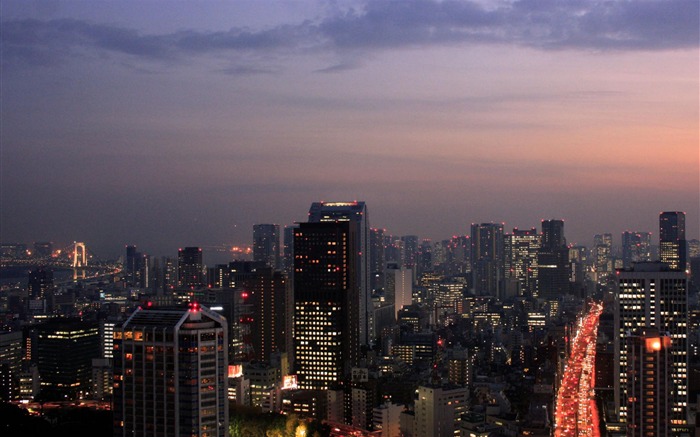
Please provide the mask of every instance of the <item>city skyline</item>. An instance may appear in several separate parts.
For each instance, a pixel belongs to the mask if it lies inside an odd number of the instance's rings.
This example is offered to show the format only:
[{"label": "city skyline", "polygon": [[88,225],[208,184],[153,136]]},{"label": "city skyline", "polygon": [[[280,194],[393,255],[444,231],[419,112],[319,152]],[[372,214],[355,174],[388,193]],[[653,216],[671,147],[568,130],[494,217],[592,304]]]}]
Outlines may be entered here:
[{"label": "city skyline", "polygon": [[153,254],[175,254],[178,247],[251,242],[253,224],[275,223],[281,226],[306,221],[306,205],[314,201],[365,200],[372,217],[370,226],[385,228],[395,235],[415,235],[436,240],[469,233],[470,223],[505,222],[505,229],[538,227],[541,219],[565,219],[567,242],[589,245],[595,233],[612,232],[616,246],[623,231],[650,232],[657,243],[660,211],[686,211],[687,239],[700,238],[700,173],[698,163],[698,5],[696,1],[595,3],[589,2],[294,2],[173,4],[165,12],[159,3],[12,2],[3,2],[2,49],[1,224],[2,242],[83,241],[100,256],[119,256],[127,243]]}]

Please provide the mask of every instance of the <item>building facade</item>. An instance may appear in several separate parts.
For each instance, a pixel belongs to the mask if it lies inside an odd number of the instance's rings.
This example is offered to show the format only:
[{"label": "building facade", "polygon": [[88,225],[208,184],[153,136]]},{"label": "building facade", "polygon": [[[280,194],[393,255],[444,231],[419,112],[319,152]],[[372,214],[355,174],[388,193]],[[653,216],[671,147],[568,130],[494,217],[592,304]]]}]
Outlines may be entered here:
[{"label": "building facade", "polygon": [[294,250],[295,255],[294,290],[294,338],[295,364],[299,387],[303,389],[325,389],[348,373],[353,366],[357,366],[362,342],[360,326],[362,319],[358,303],[361,299],[361,290],[358,281],[355,242],[355,227],[348,221],[325,221],[316,223],[301,223],[295,233]]},{"label": "building facade", "polygon": [[178,250],[178,287],[196,288],[204,286],[202,253],[202,249],[198,247],[186,247]]},{"label": "building facade", "polygon": [[114,436],[209,436],[224,437],[228,435],[228,402],[227,395],[228,357],[226,318],[193,302],[187,307],[137,309],[120,328],[115,329],[114,348],[114,389],[113,394]]},{"label": "building facade", "polygon": [[661,262],[667,264],[671,269],[678,270],[686,270],[687,254],[685,228],[685,212],[673,212],[661,212],[659,219],[659,253]]},{"label": "building facade", "polygon": [[688,382],[688,302],[687,279],[684,272],[671,270],[666,264],[658,262],[636,264],[633,269],[620,271],[618,277],[618,288],[615,305],[615,364],[617,368],[615,372],[615,400],[621,421],[626,421],[628,416],[627,407],[628,367],[631,363],[629,358],[627,337],[637,330],[655,329],[669,334],[671,343],[670,352],[670,388],[667,393],[671,402],[671,426],[680,429],[687,424]]},{"label": "building facade", "polygon": [[254,261],[263,262],[268,266],[276,270],[281,270],[280,231],[279,225],[273,224],[257,224],[253,226],[253,257]]}]

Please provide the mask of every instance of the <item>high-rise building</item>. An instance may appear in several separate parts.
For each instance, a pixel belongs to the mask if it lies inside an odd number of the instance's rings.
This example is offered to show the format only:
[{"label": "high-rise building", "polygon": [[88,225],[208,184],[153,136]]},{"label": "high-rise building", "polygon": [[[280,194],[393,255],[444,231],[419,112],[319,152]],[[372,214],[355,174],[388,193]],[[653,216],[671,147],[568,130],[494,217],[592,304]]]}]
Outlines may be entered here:
[{"label": "high-rise building", "polygon": [[596,279],[599,284],[604,285],[614,272],[613,249],[612,234],[608,233],[596,234],[594,237],[594,249],[593,257]]},{"label": "high-rise building", "polygon": [[627,409],[628,366],[630,362],[627,338],[631,332],[653,328],[670,336],[671,340],[671,360],[670,369],[671,385],[667,393],[671,401],[671,428],[680,428],[686,425],[688,394],[688,301],[687,280],[685,272],[674,271],[666,264],[658,262],[635,264],[632,269],[619,271],[615,316],[615,362],[617,369],[615,373],[615,400],[621,420],[626,422],[628,414]]},{"label": "high-rise building", "polygon": [[29,272],[28,279],[28,292],[31,299],[46,299],[48,296],[48,292],[52,289],[54,284],[53,279],[53,271],[50,269],[40,267]]},{"label": "high-rise building", "polygon": [[281,270],[280,241],[279,225],[273,224],[257,224],[253,226],[253,257],[254,261],[263,262],[270,267],[276,270]]},{"label": "high-rise building", "polygon": [[551,219],[549,220],[542,220],[541,224],[542,228],[542,247],[546,249],[565,247],[567,244],[564,233],[564,220]]},{"label": "high-rise building", "polygon": [[641,262],[647,262],[651,261],[651,232],[634,232],[626,231],[622,233],[622,253],[623,269],[631,269],[632,263]]},{"label": "high-rise building", "polygon": [[294,285],[294,335],[295,363],[299,387],[303,389],[325,389],[348,374],[351,368],[358,365],[361,344],[360,327],[361,317],[359,303],[361,296],[356,270],[358,266],[355,233],[358,227],[349,221],[325,221],[314,223],[301,223],[295,234],[294,246],[295,260]]},{"label": "high-rise building", "polygon": [[517,281],[519,296],[532,296],[536,295],[537,288],[538,266],[538,253],[541,246],[541,235],[537,233],[536,227],[525,231],[514,228],[512,234],[506,234],[504,239],[505,251],[505,278]]},{"label": "high-rise building", "polygon": [[245,303],[251,306],[247,321],[250,329],[250,345],[244,345],[250,349],[250,358],[265,362],[269,362],[272,353],[286,350],[285,340],[287,333],[287,328],[285,323],[286,311],[286,282],[285,275],[262,262],[243,262],[231,262],[229,265],[232,282],[230,286],[244,290],[247,296]]},{"label": "high-rise building", "polygon": [[433,272],[433,258],[434,258],[432,241],[429,239],[422,239],[420,243],[416,257],[416,274],[419,276],[427,272]]},{"label": "high-rise building", "polygon": [[13,400],[18,398],[20,393],[19,391],[20,373],[22,369],[22,349],[23,335],[21,331],[0,331],[0,400],[8,401]]},{"label": "high-rise building", "polygon": [[660,332],[654,328],[647,328],[627,333],[627,436],[634,437],[644,437],[648,436],[663,437],[671,436],[671,399],[668,394],[672,389],[671,381],[672,365],[672,340],[670,336]]},{"label": "high-rise building", "polygon": [[284,270],[287,274],[289,279],[292,279],[293,275],[294,255],[293,245],[294,243],[294,231],[297,229],[298,225],[290,225],[284,227],[283,234],[283,248]]},{"label": "high-rise building", "polygon": [[503,225],[493,223],[471,224],[471,257],[472,267],[473,287],[476,293],[482,295],[487,295],[502,298],[503,294],[504,265],[505,263]]},{"label": "high-rise building", "polygon": [[542,221],[542,245],[538,253],[538,266],[537,297],[549,300],[559,299],[562,295],[570,293],[571,288],[570,283],[570,276],[569,253],[564,235],[564,220],[551,219]]},{"label": "high-rise building", "polygon": [[193,302],[187,307],[137,309],[120,328],[115,329],[114,385],[113,398],[114,436],[210,436],[223,437],[228,435],[227,362],[227,336],[226,319],[214,312]]},{"label": "high-rise building", "polygon": [[660,228],[659,237],[659,241],[660,261],[668,265],[671,269],[678,270],[685,270],[687,261],[687,245],[685,231],[685,212],[661,212],[659,219]]},{"label": "high-rise building", "polygon": [[412,235],[407,235],[400,238],[402,245],[402,254],[403,266],[407,268],[411,269],[415,271],[417,262],[417,258],[419,247],[419,240],[418,236]]},{"label": "high-rise building", "polygon": [[403,267],[401,268],[390,268],[386,270],[387,274],[386,289],[387,297],[394,305],[396,316],[399,312],[404,306],[409,306],[412,304],[413,288],[413,283],[412,279],[413,275],[411,270]]},{"label": "high-rise building", "polygon": [[204,286],[202,254],[202,249],[198,247],[186,247],[178,250],[178,286],[183,287],[196,288]]},{"label": "high-rise building", "polygon": [[370,230],[370,289],[372,292],[379,291],[384,288],[386,266],[384,244],[385,235],[385,230],[374,228]]},{"label": "high-rise building", "polygon": [[368,212],[365,202],[352,201],[354,202],[315,202],[310,206],[308,223],[348,221],[353,228],[353,241],[354,253],[352,257],[355,264],[352,270],[355,277],[354,282],[359,289],[357,300],[353,305],[357,305],[359,310],[359,340],[361,345],[368,345],[375,336],[371,331],[373,326],[370,281],[370,259],[369,254],[370,240]]},{"label": "high-rise building", "polygon": [[177,286],[177,263],[175,259],[170,257],[162,257],[161,259],[160,284],[162,292],[167,292],[171,290]]},{"label": "high-rise building", "polygon": [[136,246],[130,245],[126,245],[126,255],[124,269],[126,282],[130,285],[135,285],[139,282],[138,279],[139,273],[141,269],[141,254],[137,250]]},{"label": "high-rise building", "polygon": [[77,319],[55,319],[36,327],[36,360],[41,378],[42,387],[61,395],[65,395],[72,399],[81,394],[87,394],[91,388],[90,382],[92,371],[92,359],[100,357],[100,340],[99,327],[96,323],[84,321]]}]

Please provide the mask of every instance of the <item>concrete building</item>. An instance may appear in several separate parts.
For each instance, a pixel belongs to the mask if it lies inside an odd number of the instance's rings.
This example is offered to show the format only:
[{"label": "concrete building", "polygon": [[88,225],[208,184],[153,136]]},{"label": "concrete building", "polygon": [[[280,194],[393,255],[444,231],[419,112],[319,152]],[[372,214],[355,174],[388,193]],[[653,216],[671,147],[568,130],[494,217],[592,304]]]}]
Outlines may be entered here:
[{"label": "concrete building", "polygon": [[469,397],[469,389],[465,387],[427,385],[418,387],[418,397],[415,402],[415,436],[454,437],[459,428],[460,416],[467,411],[467,404]]},{"label": "concrete building", "polygon": [[213,436],[224,437],[228,435],[227,359],[228,355],[226,319],[214,312],[196,303],[192,303],[187,307],[178,307],[137,309],[120,328],[115,329],[114,384],[113,408],[114,418],[114,436]]},{"label": "concrete building", "polygon": [[615,400],[621,421],[627,421],[628,371],[629,360],[627,337],[636,330],[645,330],[652,328],[668,334],[671,340],[671,361],[670,368],[671,384],[667,394],[671,400],[671,427],[679,432],[687,423],[688,383],[688,301],[687,280],[685,272],[671,270],[667,264],[658,262],[637,264],[630,270],[620,271],[618,275],[618,287],[615,305],[615,361],[617,368],[615,372]]}]

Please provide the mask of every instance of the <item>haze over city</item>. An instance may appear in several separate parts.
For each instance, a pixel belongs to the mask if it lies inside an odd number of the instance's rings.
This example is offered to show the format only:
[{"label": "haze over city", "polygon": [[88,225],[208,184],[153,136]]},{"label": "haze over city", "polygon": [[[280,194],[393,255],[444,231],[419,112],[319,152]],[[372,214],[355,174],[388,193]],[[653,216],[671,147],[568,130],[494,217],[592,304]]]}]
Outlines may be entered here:
[{"label": "haze over city", "polygon": [[468,233],[470,222],[505,222],[507,229],[537,227],[543,218],[565,218],[567,240],[589,245],[595,233],[637,230],[658,233],[658,213],[667,210],[687,212],[687,239],[699,238],[700,183],[699,158],[698,1],[594,2],[545,1],[385,2],[146,2],[2,1],[2,30],[1,232],[3,241],[85,241],[93,252],[105,256],[121,256],[125,244],[135,244],[154,254],[173,254],[179,246],[251,242],[252,224],[304,222],[311,201],[365,200],[372,226],[387,228],[391,233],[437,239]]}]

